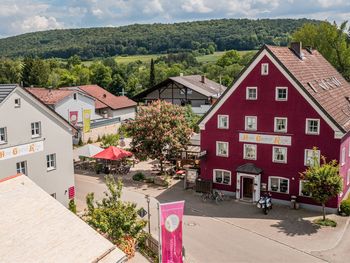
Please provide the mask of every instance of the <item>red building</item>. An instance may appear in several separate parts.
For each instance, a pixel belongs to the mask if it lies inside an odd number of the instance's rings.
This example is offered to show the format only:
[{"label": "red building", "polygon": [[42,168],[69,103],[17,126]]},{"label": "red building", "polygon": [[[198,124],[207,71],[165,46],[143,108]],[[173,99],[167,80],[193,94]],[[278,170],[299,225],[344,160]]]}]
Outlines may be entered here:
[{"label": "red building", "polygon": [[340,171],[343,178],[344,189],[340,196],[331,200],[326,206],[337,209],[339,203],[346,195],[349,189],[350,179],[350,137],[347,133],[350,129],[350,91],[350,85],[326,60],[320,53],[314,50],[301,48],[301,43],[292,43],[291,48],[285,47],[265,46],[258,52],[253,60],[242,72],[231,88],[227,89],[218,101],[202,119],[200,123],[201,135],[201,150],[208,152],[201,164],[201,178],[213,180],[214,188],[230,192],[240,199],[258,201],[261,191],[270,191],[275,199],[289,201],[294,194],[302,204],[316,205],[305,191],[299,173],[304,171],[313,161],[313,146],[318,148],[317,157],[324,156],[329,160],[335,159],[340,161]]}]

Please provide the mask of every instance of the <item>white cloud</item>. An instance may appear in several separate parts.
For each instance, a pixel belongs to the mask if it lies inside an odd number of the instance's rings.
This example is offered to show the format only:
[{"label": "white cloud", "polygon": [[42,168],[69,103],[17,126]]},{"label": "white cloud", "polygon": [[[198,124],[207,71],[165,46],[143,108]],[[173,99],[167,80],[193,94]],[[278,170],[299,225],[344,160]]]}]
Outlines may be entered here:
[{"label": "white cloud", "polygon": [[93,15],[100,18],[103,16],[103,11],[101,9],[97,8],[98,9],[93,9],[92,12]]},{"label": "white cloud", "polygon": [[54,17],[48,17],[36,15],[37,16],[30,17],[19,23],[17,22],[13,25],[21,28],[23,32],[41,31],[44,30],[62,28],[64,24],[59,23]]},{"label": "white cloud", "polygon": [[206,6],[203,0],[187,0],[181,5],[182,9],[186,12],[195,13],[208,13],[214,10]]},{"label": "white cloud", "polygon": [[150,0],[152,1],[148,1],[145,5],[145,8],[143,9],[143,13],[148,14],[160,13],[164,11],[163,7],[160,1],[158,0]]}]

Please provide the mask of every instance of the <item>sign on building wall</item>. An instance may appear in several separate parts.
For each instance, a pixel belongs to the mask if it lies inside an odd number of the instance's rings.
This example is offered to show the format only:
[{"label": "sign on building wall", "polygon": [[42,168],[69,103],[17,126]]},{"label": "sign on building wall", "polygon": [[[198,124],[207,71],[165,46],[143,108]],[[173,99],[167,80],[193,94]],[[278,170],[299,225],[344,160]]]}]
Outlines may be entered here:
[{"label": "sign on building wall", "polygon": [[69,114],[69,121],[71,125],[76,126],[76,125],[78,121],[78,111],[70,111]]},{"label": "sign on building wall", "polygon": [[90,131],[91,114],[91,109],[86,109],[84,110],[83,111],[83,132],[86,133]]},{"label": "sign on building wall", "polygon": [[239,141],[242,142],[257,143],[264,144],[283,145],[290,146],[291,144],[291,136],[268,135],[258,134],[243,133],[239,133]]},{"label": "sign on building wall", "polygon": [[0,149],[0,161],[26,155],[43,151],[44,147],[44,145],[43,141],[38,141],[40,142],[36,142],[22,145],[6,148],[4,149]]}]

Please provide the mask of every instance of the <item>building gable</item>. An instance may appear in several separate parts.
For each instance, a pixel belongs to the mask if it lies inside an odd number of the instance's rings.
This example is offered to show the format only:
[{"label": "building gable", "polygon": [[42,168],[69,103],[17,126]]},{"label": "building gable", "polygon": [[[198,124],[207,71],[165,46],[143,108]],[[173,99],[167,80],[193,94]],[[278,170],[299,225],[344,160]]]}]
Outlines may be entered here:
[{"label": "building gable", "polygon": [[[232,87],[228,89],[214,105],[208,113],[204,115],[199,124],[200,130],[205,130],[205,127],[208,121],[215,116],[218,111],[237,89],[238,88],[247,88],[245,87],[241,87],[245,80],[246,80],[253,70],[256,70],[260,72],[260,66],[258,69],[257,67],[261,62],[262,60],[267,58],[289,82],[291,86],[295,88],[298,92],[312,107],[331,128],[333,129],[335,138],[339,138],[343,135],[343,131],[340,128],[335,122],[315,101],[303,88],[291,75],[271,53],[264,47],[260,51],[255,57],[252,61],[241,74],[235,82]],[[271,75],[265,77],[267,78],[271,77]],[[267,107],[270,105],[266,105]]]}]

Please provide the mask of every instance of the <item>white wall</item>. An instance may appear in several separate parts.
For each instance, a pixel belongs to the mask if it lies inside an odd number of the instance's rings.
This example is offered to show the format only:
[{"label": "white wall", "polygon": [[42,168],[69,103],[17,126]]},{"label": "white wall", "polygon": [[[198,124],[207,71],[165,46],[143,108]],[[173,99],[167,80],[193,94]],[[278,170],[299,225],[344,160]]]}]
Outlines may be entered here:
[{"label": "white wall", "polygon": [[[72,144],[72,134],[64,124],[51,115],[53,113],[48,113],[46,109],[41,108],[35,103],[28,98],[26,92],[17,87],[15,92],[8,96],[0,105],[0,127],[6,127],[8,140],[7,143],[0,145],[0,150],[11,147],[38,141],[42,140],[44,145],[44,151],[33,153],[4,160],[0,160],[0,179],[16,174],[16,162],[27,161],[27,169],[28,177],[50,194],[55,193],[57,200],[67,207],[69,201],[68,196],[68,188],[74,185],[73,157]],[[40,138],[31,138],[31,123],[41,121],[41,134]],[[47,171],[46,155],[56,153],[56,169],[51,171]],[[14,98],[21,98],[21,108],[15,108],[14,104]]]},{"label": "white wall", "polygon": [[60,115],[65,119],[69,121],[69,111],[78,111],[78,122],[82,122],[83,118],[82,117],[82,111],[85,109],[91,109],[91,118],[92,120],[101,118],[101,116],[95,113],[95,102],[92,98],[85,96],[80,93],[76,93],[78,99],[74,100],[73,94],[67,97],[61,101],[56,104],[54,108],[56,112]]},{"label": "white wall", "polygon": [[120,117],[122,121],[129,118],[135,119],[136,111],[136,107],[128,107],[130,108],[125,108],[116,110],[112,110],[111,113],[112,117]]}]

